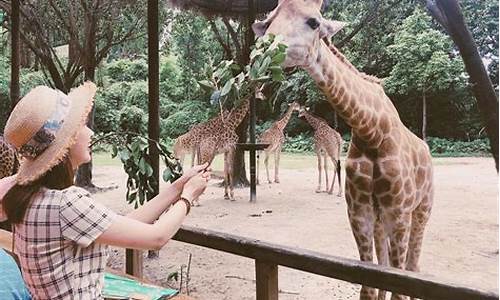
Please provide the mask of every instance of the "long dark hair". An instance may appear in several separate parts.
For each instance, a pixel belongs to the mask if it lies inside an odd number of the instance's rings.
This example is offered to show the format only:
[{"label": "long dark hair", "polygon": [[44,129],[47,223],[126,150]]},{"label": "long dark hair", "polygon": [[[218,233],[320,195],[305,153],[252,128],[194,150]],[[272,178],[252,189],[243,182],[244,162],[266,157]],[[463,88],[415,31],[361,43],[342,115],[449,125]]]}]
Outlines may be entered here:
[{"label": "long dark hair", "polygon": [[21,185],[17,184],[14,186],[7,192],[2,201],[3,209],[7,216],[9,222],[12,224],[20,223],[23,219],[27,210],[31,203],[34,195],[43,187],[50,189],[54,189],[61,190],[69,187],[74,184],[74,171],[68,158],[66,156],[61,162],[48,171],[39,179],[27,185]]}]

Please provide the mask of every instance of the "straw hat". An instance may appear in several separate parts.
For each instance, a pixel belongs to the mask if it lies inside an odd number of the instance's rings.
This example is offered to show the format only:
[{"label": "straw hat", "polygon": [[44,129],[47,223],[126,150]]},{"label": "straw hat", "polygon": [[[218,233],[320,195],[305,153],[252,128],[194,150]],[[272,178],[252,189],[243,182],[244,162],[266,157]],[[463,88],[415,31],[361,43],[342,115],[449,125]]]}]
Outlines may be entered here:
[{"label": "straw hat", "polygon": [[75,142],[76,135],[82,126],[86,123],[87,117],[92,107],[96,86],[89,81],[79,87],[72,90],[68,95],[45,86],[39,86],[33,89],[19,101],[13,110],[6,124],[4,131],[4,138],[15,147],[23,158],[16,180],[18,184],[25,185],[35,181],[60,162],[65,156],[70,148]]}]

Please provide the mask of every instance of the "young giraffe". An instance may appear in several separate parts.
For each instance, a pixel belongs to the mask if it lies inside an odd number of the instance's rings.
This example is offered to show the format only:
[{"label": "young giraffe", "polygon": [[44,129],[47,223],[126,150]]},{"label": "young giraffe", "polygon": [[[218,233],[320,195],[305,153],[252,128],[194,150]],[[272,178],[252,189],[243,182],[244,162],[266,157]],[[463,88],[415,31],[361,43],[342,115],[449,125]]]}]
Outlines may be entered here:
[{"label": "young giraffe", "polygon": [[211,119],[205,122],[198,124],[194,126],[186,133],[176,138],[174,143],[173,150],[174,157],[178,158],[183,166],[186,153],[191,152],[191,166],[194,166],[195,161],[196,149],[197,146],[200,142],[203,137],[210,133],[210,131],[214,126],[218,126],[217,124],[223,123],[230,113],[226,110]]},{"label": "young giraffe", "polygon": [[[264,162],[266,169],[267,179],[270,184],[271,182],[269,172],[268,164],[269,156],[274,153],[275,171],[275,182],[278,183],[280,182],[279,177],[279,164],[281,151],[283,144],[285,140],[284,129],[288,123],[294,110],[298,110],[300,106],[297,102],[292,102],[294,103],[290,104],[288,109],[284,116],[279,120],[273,123],[271,127],[264,131],[259,138],[260,143],[270,144],[265,150],[264,148],[265,156]],[[259,154],[257,164],[257,183],[259,183]]]},{"label": "young giraffe", "polygon": [[248,112],[250,97],[247,97],[240,106],[231,110],[224,122],[219,122],[213,125],[206,134],[202,136],[198,147],[199,154],[198,155],[199,163],[211,162],[217,154],[224,153],[224,177],[225,189],[224,198],[234,200],[232,169],[233,160],[238,140],[238,136],[235,131],[238,126],[243,120]]},{"label": "young giraffe", "polygon": [[[337,175],[339,188],[338,196],[341,198],[342,194],[341,173],[340,156],[343,144],[343,140],[341,136],[337,131],[330,127],[326,121],[310,113],[305,109],[301,107],[299,111],[299,118],[304,117],[314,130],[315,151],[317,156],[318,164],[318,186],[316,190],[317,193],[321,192],[321,185],[322,161],[321,156],[323,156],[323,166],[325,174],[325,189],[329,194],[333,194],[335,180],[335,176]],[[334,166],[334,172],[331,187],[329,187],[328,166],[328,161],[327,157],[330,157]]]},{"label": "young giraffe", "polygon": [[[304,68],[309,73],[326,95],[331,105],[353,130],[346,165],[346,198],[349,219],[362,261],[373,262],[373,243],[374,241],[378,263],[412,271],[418,271],[418,263],[425,226],[430,216],[433,199],[433,171],[429,147],[404,126],[394,106],[385,93],[378,80],[357,71],[333,45],[329,45],[330,38],[345,25],[341,22],[325,20],[320,14],[321,0],[284,0],[271,12],[265,21],[255,23],[253,27],[258,36],[267,33],[284,36],[284,43],[288,45],[286,58],[283,64],[287,67],[298,66]],[[377,289],[363,286],[360,295],[360,299],[377,299]],[[406,299],[402,295],[392,294],[392,299]],[[385,299],[385,292],[380,291],[378,299]]]},{"label": "young giraffe", "polygon": [[8,143],[4,140],[3,136],[0,136],[0,179],[17,173],[19,166],[19,162],[16,150]]}]

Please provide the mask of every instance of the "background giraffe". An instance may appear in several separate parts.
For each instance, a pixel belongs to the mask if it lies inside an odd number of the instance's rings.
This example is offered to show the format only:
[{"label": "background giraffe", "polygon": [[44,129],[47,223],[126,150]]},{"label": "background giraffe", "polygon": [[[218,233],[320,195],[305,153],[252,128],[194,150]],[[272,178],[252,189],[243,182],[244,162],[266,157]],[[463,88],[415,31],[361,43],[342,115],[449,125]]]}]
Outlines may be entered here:
[{"label": "background giraffe", "polygon": [[10,144],[6,142],[2,135],[0,138],[0,179],[17,173],[19,166],[19,161],[16,150]]},{"label": "background giraffe", "polygon": [[181,165],[183,165],[186,153],[191,153],[191,166],[193,166],[195,162],[196,150],[198,145],[203,137],[209,134],[213,127],[219,126],[218,124],[224,123],[229,114],[229,111],[225,110],[224,111],[211,119],[205,122],[198,124],[194,126],[186,133],[176,138],[173,148],[173,155],[181,161]]},{"label": "background giraffe", "polygon": [[200,136],[200,141],[198,145],[198,163],[212,162],[212,161],[217,154],[224,153],[224,177],[225,189],[224,198],[234,200],[233,183],[233,171],[232,169],[234,156],[238,140],[238,136],[235,130],[245,117],[249,108],[250,97],[246,97],[240,106],[231,110],[224,122],[215,122],[204,134]]},{"label": "background giraffe", "polygon": [[[266,169],[267,179],[270,184],[271,182],[269,174],[268,162],[270,154],[274,154],[275,170],[275,182],[278,183],[280,182],[279,177],[279,164],[281,151],[283,144],[285,140],[284,129],[288,123],[294,110],[298,110],[300,106],[296,101],[291,104],[289,104],[289,108],[283,117],[279,120],[273,123],[270,128],[263,132],[259,138],[259,143],[271,144],[264,150],[265,156],[264,162]],[[260,154],[257,161],[257,183],[259,183],[259,160]]]},{"label": "background giraffe", "polygon": [[[335,177],[337,174],[339,188],[338,197],[342,196],[341,170],[340,157],[343,145],[343,140],[341,136],[337,131],[330,127],[326,121],[310,113],[301,106],[299,113],[299,117],[304,117],[314,130],[315,151],[317,156],[318,164],[318,186],[316,190],[317,193],[321,192],[322,175],[322,168],[324,168],[325,178],[325,191],[332,195],[334,189]],[[328,157],[330,158],[333,164],[334,168],[333,176],[331,186],[329,186],[328,167]],[[323,167],[322,164],[322,155],[323,157]]]},{"label": "background giraffe", "polygon": [[[427,145],[404,126],[395,108],[377,79],[359,72],[329,41],[345,24],[341,22],[323,19],[320,12],[322,0],[283,0],[269,15],[265,21],[254,23],[253,28],[257,36],[269,33],[282,36],[284,43],[288,46],[284,67],[300,66],[309,73],[326,95],[331,105],[353,130],[346,165],[346,200],[348,207],[348,215],[361,260],[373,262],[373,245],[375,245],[378,263],[417,272],[424,230],[430,216],[433,200],[433,171],[430,152]],[[360,295],[360,299],[377,299],[377,290],[363,285]],[[392,294],[392,299],[406,299],[402,295]],[[378,299],[385,299],[385,292],[380,291]]]}]

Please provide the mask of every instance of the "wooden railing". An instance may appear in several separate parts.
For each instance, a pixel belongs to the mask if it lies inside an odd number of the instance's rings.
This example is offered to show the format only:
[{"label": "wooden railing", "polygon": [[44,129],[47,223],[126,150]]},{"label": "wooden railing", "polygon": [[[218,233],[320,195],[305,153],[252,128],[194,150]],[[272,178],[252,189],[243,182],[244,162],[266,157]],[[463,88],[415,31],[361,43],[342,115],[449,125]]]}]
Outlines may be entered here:
[{"label": "wooden railing", "polygon": [[183,226],[174,237],[175,240],[209,248],[253,259],[255,260],[256,276],[256,288],[257,300],[278,300],[278,265],[350,282],[356,283],[423,299],[457,300],[494,299],[499,298],[497,293],[464,286],[445,281],[431,276],[378,265],[301,249],[278,245],[257,240],[204,229]]}]

